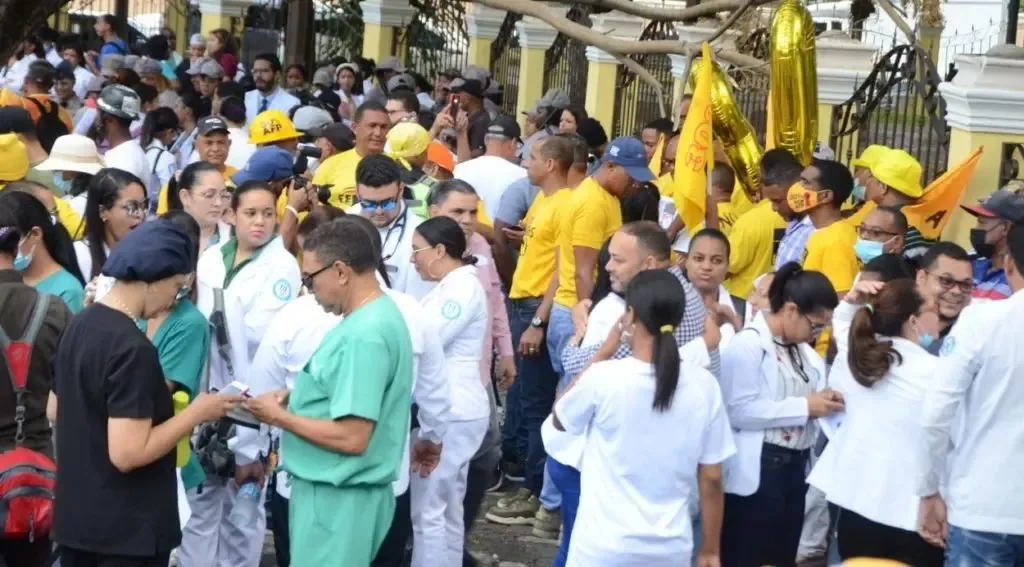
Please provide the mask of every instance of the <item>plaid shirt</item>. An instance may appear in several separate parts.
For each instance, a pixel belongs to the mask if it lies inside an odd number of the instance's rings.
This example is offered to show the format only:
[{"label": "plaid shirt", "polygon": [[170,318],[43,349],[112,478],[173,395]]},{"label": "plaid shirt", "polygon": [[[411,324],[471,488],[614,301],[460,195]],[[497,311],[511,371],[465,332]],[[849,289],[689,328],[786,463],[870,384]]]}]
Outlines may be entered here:
[{"label": "plaid shirt", "polygon": [[809,216],[805,216],[797,221],[790,221],[787,225],[785,233],[779,244],[774,268],[777,270],[783,265],[789,262],[793,262],[802,263],[804,253],[808,238],[815,230]]},{"label": "plaid shirt", "polygon": [[[683,318],[681,324],[675,328],[674,334],[679,347],[703,335],[706,310],[699,294],[692,286],[680,269],[676,265],[666,269],[679,280],[684,289],[686,305]],[[565,375],[568,379],[572,379],[582,371],[597,352],[601,345],[594,345],[586,348],[582,348],[568,343],[562,353],[562,359]],[[720,377],[720,357],[717,349],[709,352],[711,362],[710,370],[716,377]],[[621,344],[610,359],[623,359],[632,356],[632,350],[627,344]]]}]

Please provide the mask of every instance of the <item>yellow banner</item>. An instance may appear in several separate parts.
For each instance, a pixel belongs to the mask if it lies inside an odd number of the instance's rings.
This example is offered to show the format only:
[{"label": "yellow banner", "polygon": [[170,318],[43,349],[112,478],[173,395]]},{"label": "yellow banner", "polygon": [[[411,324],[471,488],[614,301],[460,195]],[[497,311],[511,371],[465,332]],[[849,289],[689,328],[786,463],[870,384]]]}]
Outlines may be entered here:
[{"label": "yellow banner", "polygon": [[661,134],[651,159],[649,163],[649,167],[656,178],[661,177],[662,158],[666,139],[664,134]]},{"label": "yellow banner", "polygon": [[[675,160],[673,200],[688,232],[691,236],[700,229],[706,213],[708,182],[710,171],[714,164],[712,123],[713,119],[711,99],[712,65],[703,65],[695,86],[690,109],[683,124]],[[710,46],[705,41],[702,55],[705,61],[711,61]]]},{"label": "yellow banner", "polygon": [[923,196],[914,204],[902,209],[910,225],[916,227],[926,239],[938,240],[955,207],[958,205],[983,151],[983,147],[979,146],[958,164],[933,181],[924,191]]}]

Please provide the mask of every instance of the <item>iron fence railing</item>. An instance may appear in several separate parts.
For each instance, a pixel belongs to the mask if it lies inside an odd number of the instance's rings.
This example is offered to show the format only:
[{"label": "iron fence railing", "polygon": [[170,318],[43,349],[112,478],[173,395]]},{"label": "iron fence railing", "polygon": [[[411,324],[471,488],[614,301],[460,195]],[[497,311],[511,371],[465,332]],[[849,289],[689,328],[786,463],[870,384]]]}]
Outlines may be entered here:
[{"label": "iron fence railing", "polygon": [[[644,125],[658,118],[666,117],[672,111],[669,107],[673,89],[672,65],[669,56],[662,54],[639,55],[633,59],[651,73],[661,86],[661,94],[651,85],[621,64],[618,68],[617,87],[615,94],[613,121],[611,129],[612,136],[639,134]],[[679,39],[671,23],[666,22],[651,22],[642,33],[638,41],[652,40]]]},{"label": "iron fence railing", "polygon": [[491,46],[491,69],[492,79],[503,87],[503,94],[501,107],[503,112],[510,115],[515,115],[518,104],[518,92],[521,57],[521,48],[515,24],[521,19],[521,15],[508,12],[499,31],[498,36]]},{"label": "iron fence railing", "polygon": [[[571,103],[582,106],[585,102],[588,72],[588,63],[586,55],[586,45],[576,40],[571,39],[560,33],[545,54],[544,77],[544,91],[553,88],[561,88],[566,91]],[[574,4],[566,14],[566,19],[590,27],[590,6],[581,4]],[[533,101],[523,101],[531,105]]]},{"label": "iron fence railing", "polygon": [[766,140],[768,109],[769,76],[764,73],[749,72],[751,73],[733,73],[729,75],[734,82],[734,101],[749,122],[760,144],[764,147]]},{"label": "iron fence railing", "polygon": [[465,6],[463,2],[455,0],[412,0],[411,4],[417,12],[415,17],[400,39],[406,50],[405,66],[432,80],[441,72],[450,68],[462,69],[467,65],[469,40],[465,20]]}]

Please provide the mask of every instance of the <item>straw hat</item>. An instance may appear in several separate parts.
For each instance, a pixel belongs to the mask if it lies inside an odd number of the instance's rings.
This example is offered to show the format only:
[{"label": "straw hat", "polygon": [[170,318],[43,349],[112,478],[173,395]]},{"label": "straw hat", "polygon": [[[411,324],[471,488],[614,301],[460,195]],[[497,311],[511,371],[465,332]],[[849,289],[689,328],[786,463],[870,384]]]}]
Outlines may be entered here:
[{"label": "straw hat", "polygon": [[47,159],[38,165],[37,169],[45,171],[70,171],[94,175],[104,167],[103,159],[98,153],[95,143],[88,137],[75,134],[69,134],[57,138]]}]

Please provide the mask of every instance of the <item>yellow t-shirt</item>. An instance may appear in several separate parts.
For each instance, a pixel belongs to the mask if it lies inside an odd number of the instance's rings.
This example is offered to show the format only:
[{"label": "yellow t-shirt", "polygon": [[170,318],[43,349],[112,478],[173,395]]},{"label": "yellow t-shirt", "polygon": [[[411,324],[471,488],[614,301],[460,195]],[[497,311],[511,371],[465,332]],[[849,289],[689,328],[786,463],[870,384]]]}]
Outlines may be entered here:
[{"label": "yellow t-shirt", "polygon": [[[168,186],[166,185],[161,188],[158,198],[158,203],[156,213],[157,215],[161,215],[167,212],[169,208],[168,199]],[[229,187],[235,187],[230,177],[238,171],[236,167],[226,166],[223,175],[225,181]]]},{"label": "yellow t-shirt", "polygon": [[518,263],[514,274],[509,297],[515,299],[530,297],[542,297],[547,289],[554,273],[556,248],[560,226],[560,213],[571,198],[572,192],[568,189],[562,189],[549,196],[539,191],[523,219],[525,230]]},{"label": "yellow t-shirt", "polygon": [[815,231],[808,238],[802,262],[803,269],[823,272],[840,296],[852,287],[853,281],[860,268],[860,263],[854,250],[857,237],[856,230],[847,222],[837,221],[826,227]]},{"label": "yellow t-shirt", "polygon": [[[877,206],[873,201],[868,201],[862,204],[859,209],[854,212],[848,217],[842,220],[846,223],[855,228],[861,225],[867,214]],[[849,209],[844,205],[843,210],[845,211]]]},{"label": "yellow t-shirt", "polygon": [[312,182],[317,185],[331,185],[331,196],[328,203],[345,210],[354,205],[356,200],[356,183],[355,179],[356,169],[362,158],[354,148],[327,159],[319,166]]},{"label": "yellow t-shirt", "polygon": [[67,231],[73,240],[79,240],[83,238],[85,226],[84,219],[78,215],[70,205],[68,201],[62,198],[56,197],[54,199],[57,219]]},{"label": "yellow t-shirt", "polygon": [[666,197],[671,199],[672,195],[673,182],[672,175],[668,174],[664,174],[656,179],[653,183],[658,189],[661,197]]},{"label": "yellow t-shirt", "polygon": [[738,216],[735,212],[733,204],[730,202],[719,202],[717,205],[718,216],[719,220],[719,230],[727,236],[730,234]]},{"label": "yellow t-shirt", "polygon": [[736,220],[729,233],[730,253],[729,275],[723,284],[731,295],[746,299],[753,288],[753,281],[759,276],[772,270],[773,260],[779,243],[785,230],[785,221],[772,208],[771,201],[764,199]]},{"label": "yellow t-shirt", "polygon": [[572,192],[570,197],[559,212],[560,226],[557,240],[559,248],[559,284],[555,299],[556,303],[571,308],[577,303],[577,292],[575,282],[575,264],[574,247],[583,247],[599,250],[607,239],[622,226],[621,204],[617,198],[603,189],[592,177],[588,177]]}]

